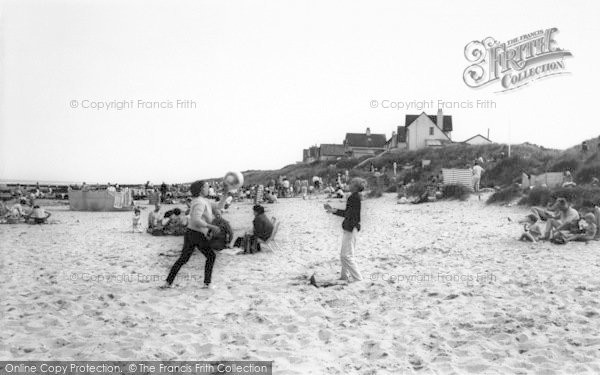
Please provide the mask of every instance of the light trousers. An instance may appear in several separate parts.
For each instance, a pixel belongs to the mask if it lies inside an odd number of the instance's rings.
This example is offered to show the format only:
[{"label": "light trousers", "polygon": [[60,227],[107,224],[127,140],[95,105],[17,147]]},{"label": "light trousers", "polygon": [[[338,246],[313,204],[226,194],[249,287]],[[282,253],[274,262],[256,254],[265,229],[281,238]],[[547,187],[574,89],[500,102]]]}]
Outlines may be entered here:
[{"label": "light trousers", "polygon": [[344,279],[349,280],[349,276],[356,280],[362,280],[362,276],[358,268],[354,258],[354,255],[358,233],[358,229],[355,229],[351,232],[344,230],[343,233],[341,251],[340,257],[342,266],[341,271],[341,278]]}]

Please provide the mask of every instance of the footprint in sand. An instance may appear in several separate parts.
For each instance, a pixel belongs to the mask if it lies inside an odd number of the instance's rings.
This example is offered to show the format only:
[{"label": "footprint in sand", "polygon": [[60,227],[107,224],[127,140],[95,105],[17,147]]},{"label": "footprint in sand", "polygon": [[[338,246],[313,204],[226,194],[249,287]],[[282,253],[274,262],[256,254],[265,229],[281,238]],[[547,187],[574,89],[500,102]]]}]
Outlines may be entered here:
[{"label": "footprint in sand", "polygon": [[363,343],[362,347],[363,357],[368,358],[366,359],[372,360],[387,357],[389,354],[383,351],[378,342],[372,340],[368,340]]},{"label": "footprint in sand", "polygon": [[332,332],[328,330],[324,329],[320,329],[318,333],[318,336],[321,341],[328,342],[331,340]]},{"label": "footprint in sand", "polygon": [[410,356],[409,354],[409,359],[408,361],[415,370],[421,370],[423,367],[423,362],[421,358],[417,356],[411,354]]},{"label": "footprint in sand", "polygon": [[299,332],[299,329],[297,325],[292,324],[285,326],[285,330],[289,333],[295,333]]}]

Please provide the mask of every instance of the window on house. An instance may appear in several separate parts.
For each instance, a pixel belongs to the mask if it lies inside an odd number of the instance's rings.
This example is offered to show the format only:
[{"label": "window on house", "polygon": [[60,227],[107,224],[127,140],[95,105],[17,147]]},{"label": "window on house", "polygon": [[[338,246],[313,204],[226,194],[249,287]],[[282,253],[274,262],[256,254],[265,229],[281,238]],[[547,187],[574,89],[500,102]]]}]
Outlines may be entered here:
[{"label": "window on house", "polygon": [[429,130],[429,135],[432,136],[434,135],[434,127],[430,127]]}]

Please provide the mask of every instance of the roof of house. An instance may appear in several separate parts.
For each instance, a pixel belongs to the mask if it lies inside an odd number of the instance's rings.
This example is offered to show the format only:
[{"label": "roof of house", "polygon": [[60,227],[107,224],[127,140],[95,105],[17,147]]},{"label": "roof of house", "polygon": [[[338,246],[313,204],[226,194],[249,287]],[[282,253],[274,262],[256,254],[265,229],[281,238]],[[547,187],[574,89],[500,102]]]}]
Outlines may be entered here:
[{"label": "roof of house", "polygon": [[345,150],[344,145],[338,144],[321,144],[320,147],[320,155],[323,156],[344,156],[345,154]]},{"label": "roof of house", "polygon": [[491,140],[486,137],[481,135],[482,134],[478,134],[464,141],[463,142],[463,143],[467,143],[469,141],[478,137],[480,137],[487,141],[491,143],[494,143]]},{"label": "roof of house", "polygon": [[[443,119],[442,130],[445,132],[451,132],[453,129],[452,120],[452,116],[448,115],[443,115]],[[420,115],[425,113],[423,111],[421,114],[417,115],[406,115],[405,122],[405,126],[407,127],[415,121]],[[437,125],[437,115],[426,115],[433,123]]]},{"label": "roof of house", "polygon": [[355,147],[378,148],[383,148],[386,143],[386,139],[385,134],[371,134],[368,136],[364,133],[346,133],[345,142],[345,146]]}]

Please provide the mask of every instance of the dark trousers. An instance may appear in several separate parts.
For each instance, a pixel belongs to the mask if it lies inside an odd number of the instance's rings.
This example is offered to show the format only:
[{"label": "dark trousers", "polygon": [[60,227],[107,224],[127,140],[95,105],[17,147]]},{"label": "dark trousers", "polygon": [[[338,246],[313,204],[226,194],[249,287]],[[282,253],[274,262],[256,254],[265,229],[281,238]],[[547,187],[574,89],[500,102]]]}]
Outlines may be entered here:
[{"label": "dark trousers", "polygon": [[181,256],[179,258],[172,267],[167,278],[167,283],[171,285],[182,266],[187,263],[195,249],[198,248],[206,258],[204,281],[205,284],[210,284],[211,282],[212,271],[216,256],[215,252],[210,248],[209,243],[203,233],[188,229],[187,229],[184,236],[184,242]]}]

